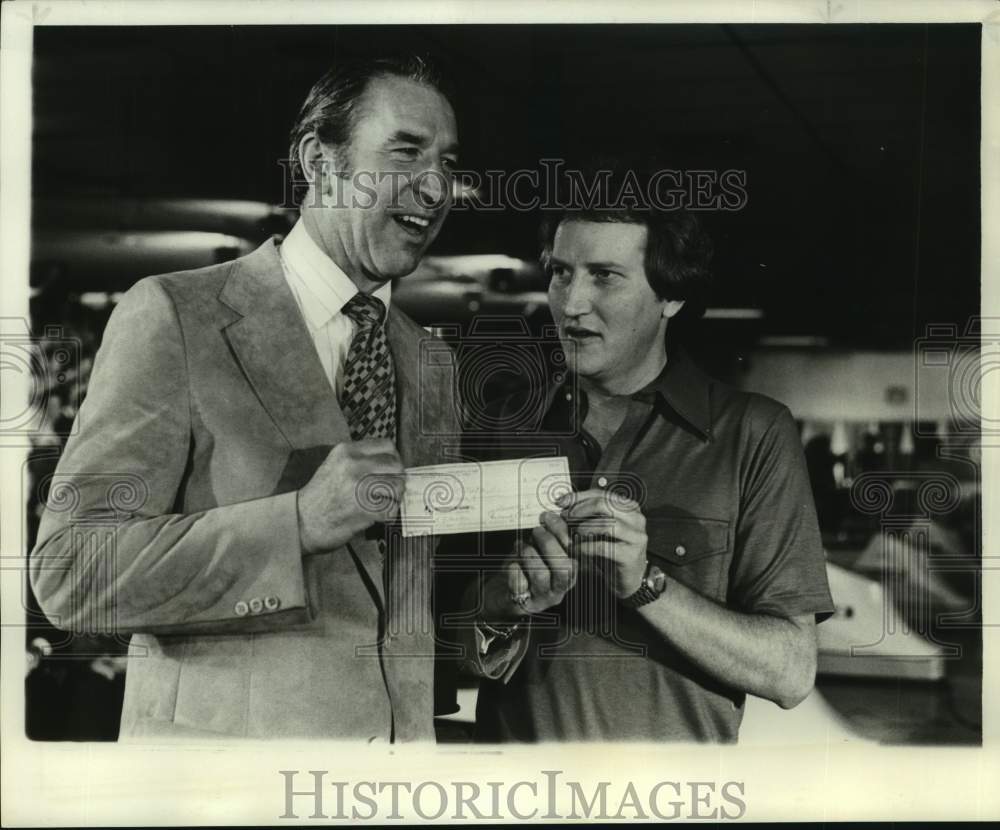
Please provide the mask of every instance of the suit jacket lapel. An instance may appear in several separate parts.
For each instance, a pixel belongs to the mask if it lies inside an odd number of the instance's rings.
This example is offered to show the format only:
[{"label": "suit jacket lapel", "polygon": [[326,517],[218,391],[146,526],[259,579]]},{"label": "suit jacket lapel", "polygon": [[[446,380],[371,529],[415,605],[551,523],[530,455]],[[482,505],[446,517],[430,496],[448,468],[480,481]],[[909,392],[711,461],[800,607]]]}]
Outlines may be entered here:
[{"label": "suit jacket lapel", "polygon": [[243,371],[262,404],[293,449],[333,445],[349,439],[349,430],[292,293],[286,282],[274,242],[269,242],[236,263],[220,294],[220,300],[239,314],[240,318],[225,327],[224,334]]},{"label": "suit jacket lapel", "polygon": [[[322,460],[329,448],[351,438],[348,425],[317,354],[316,349],[294,297],[286,282],[276,247],[272,240],[236,263],[220,294],[220,300],[239,314],[239,318],[225,326],[223,332],[244,373],[261,403],[291,447],[290,462],[303,461],[296,477],[306,476],[297,486],[302,486]],[[381,558],[375,545],[366,543],[360,533],[349,547],[357,565],[366,572],[376,603],[383,607],[385,601]]]},{"label": "suit jacket lapel", "polygon": [[[274,242],[269,242],[235,264],[220,294],[220,300],[240,316],[224,326],[223,332],[241,368],[266,411],[293,450],[323,449],[350,439],[348,426],[284,275]],[[439,426],[452,424],[453,389],[450,367],[444,375],[448,379],[423,377],[421,342],[431,336],[391,304],[385,330],[395,365],[397,394],[397,445],[405,467],[438,463],[442,436],[435,434]],[[359,536],[349,548],[376,591],[375,601],[385,607],[383,562],[378,547]],[[405,576],[397,563],[395,579],[409,584],[416,563],[408,561]],[[399,552],[409,561],[418,551],[410,540],[404,540]]]}]

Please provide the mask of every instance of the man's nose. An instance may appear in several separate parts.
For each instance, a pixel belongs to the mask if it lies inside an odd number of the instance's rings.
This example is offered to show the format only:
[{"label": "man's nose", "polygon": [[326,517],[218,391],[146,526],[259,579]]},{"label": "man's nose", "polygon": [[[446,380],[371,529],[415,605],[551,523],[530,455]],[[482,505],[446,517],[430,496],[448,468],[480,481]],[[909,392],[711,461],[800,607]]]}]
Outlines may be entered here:
[{"label": "man's nose", "polygon": [[574,275],[564,292],[563,315],[569,317],[578,317],[589,312],[591,308],[591,300],[590,291],[585,279]]},{"label": "man's nose", "polygon": [[415,176],[414,183],[414,191],[423,207],[438,209],[443,207],[448,203],[451,191],[451,184],[441,165],[433,165],[428,167]]}]

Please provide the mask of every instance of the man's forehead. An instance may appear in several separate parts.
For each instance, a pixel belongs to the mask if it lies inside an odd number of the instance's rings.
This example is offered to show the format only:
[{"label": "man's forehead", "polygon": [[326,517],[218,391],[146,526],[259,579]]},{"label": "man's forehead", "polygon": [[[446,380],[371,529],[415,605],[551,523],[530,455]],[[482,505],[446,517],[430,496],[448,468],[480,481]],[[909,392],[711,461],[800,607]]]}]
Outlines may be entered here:
[{"label": "man's forehead", "polygon": [[641,260],[645,251],[647,232],[645,225],[627,221],[605,221],[572,218],[562,221],[557,229],[553,244],[553,256],[585,261],[616,261]]},{"label": "man's forehead", "polygon": [[356,126],[360,129],[376,129],[389,134],[403,132],[418,135],[428,139],[436,138],[446,143],[457,143],[457,133],[454,114],[450,105],[443,95],[432,86],[397,76],[386,76],[372,79],[359,104]]}]

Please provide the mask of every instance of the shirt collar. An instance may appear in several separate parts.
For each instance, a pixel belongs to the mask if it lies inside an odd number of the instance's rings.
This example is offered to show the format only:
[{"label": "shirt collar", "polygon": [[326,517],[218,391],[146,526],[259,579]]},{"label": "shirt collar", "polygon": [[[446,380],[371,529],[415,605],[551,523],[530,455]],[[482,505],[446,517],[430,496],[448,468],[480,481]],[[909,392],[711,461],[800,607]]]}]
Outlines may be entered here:
[{"label": "shirt collar", "polygon": [[[659,376],[632,396],[661,403],[669,407],[704,438],[709,439],[711,435],[711,389],[712,379],[696,366],[682,346],[668,346],[668,361]],[[545,411],[568,406],[571,402],[567,395],[576,385],[572,376],[568,376],[562,383],[551,386],[546,400]]]},{"label": "shirt collar", "polygon": [[658,377],[637,394],[657,396],[700,433],[706,439],[710,437],[712,424],[711,413],[711,378],[695,365],[685,350],[681,346],[668,347],[668,360],[663,370]]},{"label": "shirt collar", "polygon": [[[342,311],[344,306],[358,291],[356,285],[334,261],[324,253],[307,232],[303,222],[299,219],[287,235],[279,249],[283,264],[293,277],[297,289],[305,295],[300,297],[303,314],[312,330],[320,328]],[[391,283],[386,282],[373,293],[388,309],[391,299]]]}]

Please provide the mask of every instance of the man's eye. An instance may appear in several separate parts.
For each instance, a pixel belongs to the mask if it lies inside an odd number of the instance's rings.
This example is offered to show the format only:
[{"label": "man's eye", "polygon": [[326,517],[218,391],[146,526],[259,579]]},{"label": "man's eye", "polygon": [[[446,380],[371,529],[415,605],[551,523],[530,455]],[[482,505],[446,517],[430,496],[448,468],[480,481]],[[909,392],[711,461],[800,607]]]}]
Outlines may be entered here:
[{"label": "man's eye", "polygon": [[454,172],[458,165],[457,159],[451,158],[442,158],[442,166],[446,171],[450,172]]},{"label": "man's eye", "polygon": [[415,147],[402,147],[400,148],[396,148],[393,152],[400,157],[408,159],[414,159],[418,157],[420,150]]},{"label": "man's eye", "polygon": [[562,282],[567,280],[569,276],[569,270],[562,266],[550,266],[550,275],[552,279]]},{"label": "man's eye", "polygon": [[593,276],[598,280],[605,283],[614,281],[617,276],[617,273],[604,269],[597,269],[592,272]]}]

